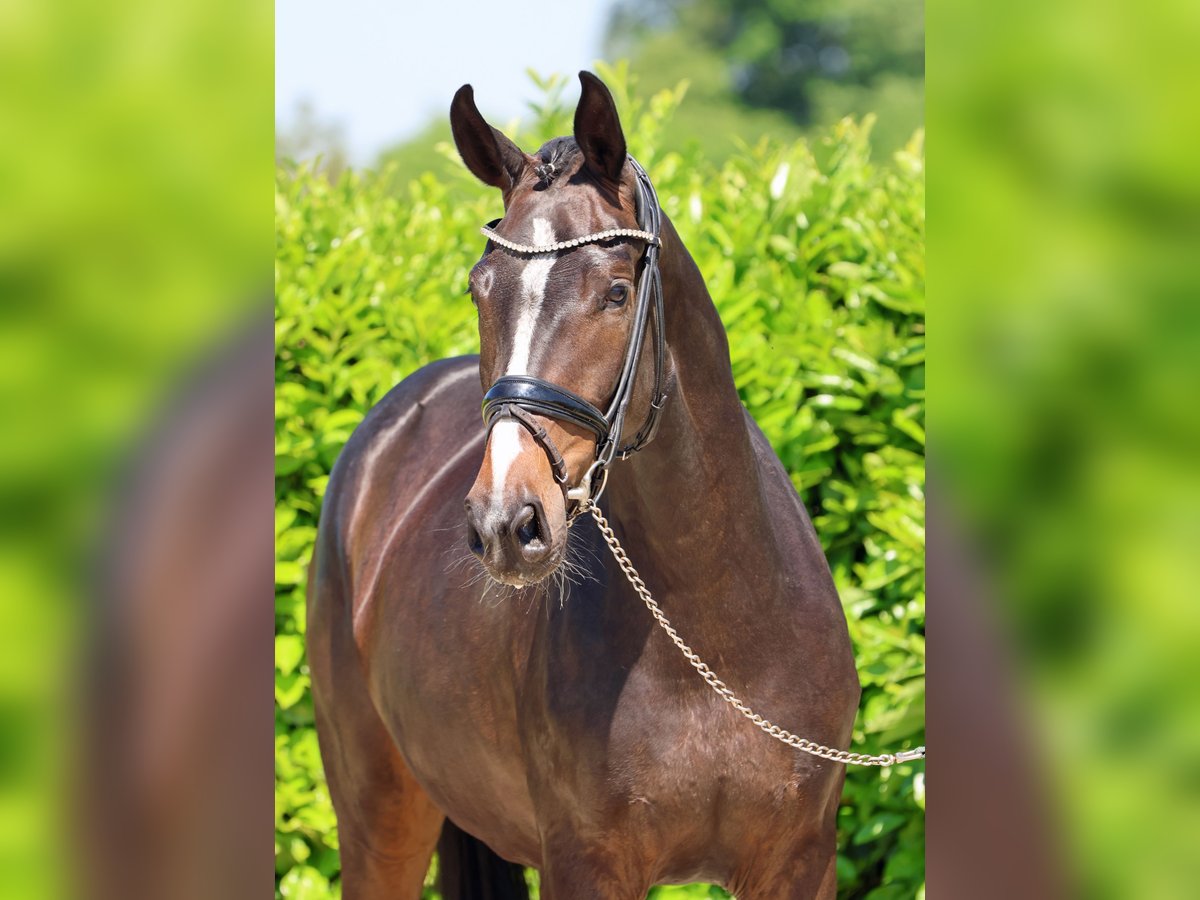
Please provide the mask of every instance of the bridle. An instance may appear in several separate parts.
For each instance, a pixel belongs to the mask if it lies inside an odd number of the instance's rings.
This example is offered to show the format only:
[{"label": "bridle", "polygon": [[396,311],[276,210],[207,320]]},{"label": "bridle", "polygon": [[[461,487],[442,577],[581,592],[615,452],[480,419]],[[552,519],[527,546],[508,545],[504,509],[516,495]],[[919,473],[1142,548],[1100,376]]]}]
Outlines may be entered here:
[{"label": "bridle", "polygon": [[[488,435],[497,422],[508,417],[524,427],[545,452],[555,479],[563,491],[565,501],[596,501],[605,488],[610,463],[619,455],[622,460],[647,445],[655,435],[666,396],[664,391],[665,347],[663,301],[659,257],[661,249],[661,209],[653,185],[641,165],[629,155],[628,160],[636,176],[636,212],[639,229],[615,228],[541,246],[520,245],[503,237],[494,230],[501,220],[494,220],[480,230],[495,245],[522,256],[564,252],[586,244],[625,239],[641,240],[646,243],[635,301],[634,321],[623,363],[605,412],[570,390],[531,375],[506,375],[498,378],[484,395],[482,409]],[[577,486],[569,486],[564,459],[546,430],[532,416],[537,415],[575,424],[596,435],[595,458]],[[627,444],[621,445],[621,436],[637,378],[639,363],[651,317],[654,331],[654,386],[651,404],[641,428]]]}]

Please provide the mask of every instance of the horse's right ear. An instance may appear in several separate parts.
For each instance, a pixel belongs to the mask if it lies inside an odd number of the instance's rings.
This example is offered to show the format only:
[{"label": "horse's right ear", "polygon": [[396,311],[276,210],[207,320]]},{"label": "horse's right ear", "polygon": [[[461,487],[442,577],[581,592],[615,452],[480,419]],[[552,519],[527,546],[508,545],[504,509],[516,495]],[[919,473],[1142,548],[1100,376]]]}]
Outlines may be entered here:
[{"label": "horse's right ear", "polygon": [[528,163],[528,159],[512,141],[485,121],[475,104],[471,85],[463,85],[456,93],[451,105],[450,116],[453,137],[458,151],[468,169],[480,180],[507,193],[518,183]]}]

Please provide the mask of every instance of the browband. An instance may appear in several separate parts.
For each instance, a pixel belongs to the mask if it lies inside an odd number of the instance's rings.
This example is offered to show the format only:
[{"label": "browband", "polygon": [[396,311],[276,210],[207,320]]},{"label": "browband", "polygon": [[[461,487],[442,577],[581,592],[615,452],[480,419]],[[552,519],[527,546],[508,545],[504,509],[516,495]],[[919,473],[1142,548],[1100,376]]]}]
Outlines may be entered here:
[{"label": "browband", "polygon": [[532,255],[557,252],[569,249],[589,243],[597,243],[623,237],[639,239],[651,244],[659,244],[659,238],[647,231],[626,228],[612,229],[546,245],[526,245],[511,241],[502,237],[494,231],[492,225],[498,224],[498,220],[490,225],[481,226],[480,233],[496,244],[516,253]]}]

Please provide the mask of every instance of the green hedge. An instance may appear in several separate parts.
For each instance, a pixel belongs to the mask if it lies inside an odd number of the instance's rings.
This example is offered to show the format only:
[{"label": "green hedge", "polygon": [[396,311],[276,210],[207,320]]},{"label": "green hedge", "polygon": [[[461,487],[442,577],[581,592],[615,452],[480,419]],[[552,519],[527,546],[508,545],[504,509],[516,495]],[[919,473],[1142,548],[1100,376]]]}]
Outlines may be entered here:
[{"label": "green hedge", "polygon": [[[646,166],[673,221],[704,274],[729,333],[733,370],[743,400],[771,440],[815,520],[850,622],[864,693],[854,743],[869,751],[919,743],[924,736],[924,161],[920,136],[882,165],[869,162],[870,120],[842,122],[820,142],[747,147],[717,168],[705,162],[700,152],[656,154],[660,131],[683,96],[683,87],[643,99],[630,90],[627,70],[601,69],[619,101],[631,151]],[[358,421],[394,384],[430,360],[477,350],[475,310],[463,293],[467,273],[480,251],[479,225],[501,213],[498,193],[476,185],[445,146],[439,169],[397,190],[390,172],[348,172],[331,184],[309,166],[281,166],[276,181],[276,873],[281,897],[320,898],[338,895],[337,832],[317,752],[303,645],[305,572],[329,469]],[[883,771],[850,768],[840,820],[840,896],[884,900],[924,896],[924,766],[918,762]],[[570,129],[570,107],[562,101],[564,78],[539,81],[546,97],[520,141],[527,149]],[[657,888],[655,897],[725,896],[714,888]]]}]

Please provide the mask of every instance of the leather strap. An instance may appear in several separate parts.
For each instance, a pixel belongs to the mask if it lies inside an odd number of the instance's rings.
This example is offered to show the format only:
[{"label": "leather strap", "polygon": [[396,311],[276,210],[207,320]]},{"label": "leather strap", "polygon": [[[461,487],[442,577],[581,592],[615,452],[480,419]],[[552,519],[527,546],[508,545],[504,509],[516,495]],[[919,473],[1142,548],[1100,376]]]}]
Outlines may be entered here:
[{"label": "leather strap", "polygon": [[[660,239],[648,245],[644,257],[638,292],[638,314],[627,352],[626,367],[628,379],[619,380],[614,405],[621,403],[621,409],[615,418],[612,409],[608,418],[611,423],[610,440],[614,444],[606,463],[616,454],[623,459],[646,446],[656,434],[661,410],[665,404],[665,317],[659,258],[661,250],[661,208],[653,185],[645,171],[635,159],[628,157],[636,175],[637,211],[639,224]],[[615,446],[623,430],[625,410],[631,399],[648,323],[654,330],[654,376],[651,403],[642,425],[629,443],[619,448]]]},{"label": "leather strap", "polygon": [[486,422],[490,422],[495,410],[501,406],[518,406],[535,413],[575,423],[594,433],[598,441],[603,439],[608,429],[608,424],[603,413],[590,403],[571,391],[535,377],[510,375],[499,378],[486,393],[483,400],[483,414]]},{"label": "leather strap", "polygon": [[513,419],[529,431],[535,442],[539,444],[546,454],[555,480],[563,491],[565,499],[568,488],[567,475],[564,458],[546,430],[542,427],[520,406],[511,402],[501,402],[493,407],[494,411],[492,416],[488,421],[488,433],[500,419],[508,417]]}]

